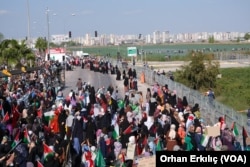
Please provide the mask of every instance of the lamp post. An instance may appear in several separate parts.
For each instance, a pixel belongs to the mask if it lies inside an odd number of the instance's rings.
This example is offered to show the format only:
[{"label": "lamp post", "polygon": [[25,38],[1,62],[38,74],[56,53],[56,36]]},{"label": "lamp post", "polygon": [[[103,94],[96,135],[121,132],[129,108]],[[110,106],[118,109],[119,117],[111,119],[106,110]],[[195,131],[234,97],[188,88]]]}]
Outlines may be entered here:
[{"label": "lamp post", "polygon": [[27,44],[29,48],[30,46],[30,17],[29,4],[29,0],[27,0],[27,34],[28,32],[27,36],[28,34],[27,39]]},{"label": "lamp post", "polygon": [[49,62],[50,56],[50,38],[49,23],[49,11],[48,6],[46,11],[47,19],[47,32],[48,32],[47,36],[48,34],[47,39],[47,50],[48,54],[47,52],[47,58]]}]

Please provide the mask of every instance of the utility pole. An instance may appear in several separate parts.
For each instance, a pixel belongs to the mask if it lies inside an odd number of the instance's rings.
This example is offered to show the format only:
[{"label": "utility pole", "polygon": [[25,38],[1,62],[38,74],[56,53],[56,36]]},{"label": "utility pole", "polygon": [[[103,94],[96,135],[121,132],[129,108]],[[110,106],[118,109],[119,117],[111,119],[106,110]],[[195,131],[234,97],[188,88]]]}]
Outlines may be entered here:
[{"label": "utility pole", "polygon": [[29,0],[27,0],[27,23],[28,21],[27,26],[27,32],[28,30],[27,34],[28,32],[27,40],[27,44],[29,48],[31,47],[30,44],[30,17],[29,4]]},{"label": "utility pole", "polygon": [[47,51],[48,53],[47,54],[48,62],[50,58],[50,37],[49,24],[49,11],[48,6],[46,12],[47,18],[47,27],[48,35],[47,40],[48,38],[47,43]]}]

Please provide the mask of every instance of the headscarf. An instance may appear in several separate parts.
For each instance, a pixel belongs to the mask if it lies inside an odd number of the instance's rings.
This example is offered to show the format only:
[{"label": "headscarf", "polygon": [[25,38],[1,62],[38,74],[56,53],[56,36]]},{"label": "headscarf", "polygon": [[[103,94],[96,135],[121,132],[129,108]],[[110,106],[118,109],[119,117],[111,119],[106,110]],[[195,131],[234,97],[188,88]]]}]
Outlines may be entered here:
[{"label": "headscarf", "polygon": [[176,137],[176,133],[175,129],[176,127],[173,123],[170,128],[170,131],[168,137],[171,139],[169,140],[174,140]]}]

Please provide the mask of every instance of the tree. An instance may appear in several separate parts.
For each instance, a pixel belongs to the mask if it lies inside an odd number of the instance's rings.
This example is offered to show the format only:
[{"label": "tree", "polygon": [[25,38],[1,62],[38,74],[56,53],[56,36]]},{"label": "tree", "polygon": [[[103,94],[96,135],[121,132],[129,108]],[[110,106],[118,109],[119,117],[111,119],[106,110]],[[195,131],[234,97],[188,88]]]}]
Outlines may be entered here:
[{"label": "tree", "polygon": [[180,82],[184,84],[193,89],[199,90],[203,88],[212,88],[216,87],[216,80],[217,76],[219,73],[219,62],[215,61],[213,61],[213,55],[206,55],[200,52],[196,53],[193,53],[193,55],[191,59],[191,62],[186,65],[182,66],[181,69],[176,71],[176,81]]},{"label": "tree", "polygon": [[214,37],[215,36],[211,36],[210,38],[209,36],[208,42],[210,43],[214,43],[215,42]]},{"label": "tree", "polygon": [[245,41],[246,40],[249,40],[250,38],[250,33],[246,33],[244,36]]},{"label": "tree", "polygon": [[19,44],[16,40],[12,39],[11,40],[7,39],[3,41],[2,41],[0,45],[0,56],[3,64],[7,65],[7,66],[11,63],[16,67],[17,64],[23,65],[21,63],[21,59],[24,59],[24,61],[27,61],[27,58],[34,60],[35,59],[35,55],[33,53],[31,49],[29,49],[25,43],[25,41],[23,41]]},{"label": "tree", "polygon": [[0,43],[4,40],[4,36],[0,31]]},{"label": "tree", "polygon": [[45,52],[47,48],[47,42],[44,38],[40,37],[39,37],[36,42],[35,44],[35,48],[38,49],[40,55],[41,55],[45,56]]}]

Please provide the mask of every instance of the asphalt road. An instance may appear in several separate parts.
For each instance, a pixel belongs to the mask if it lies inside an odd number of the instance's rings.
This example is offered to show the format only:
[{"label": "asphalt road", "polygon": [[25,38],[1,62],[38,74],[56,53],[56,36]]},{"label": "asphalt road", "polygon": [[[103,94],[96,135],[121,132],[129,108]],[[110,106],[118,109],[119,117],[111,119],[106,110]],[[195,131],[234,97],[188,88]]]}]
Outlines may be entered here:
[{"label": "asphalt road", "polygon": [[[161,62],[148,62],[148,66],[151,67],[152,65],[154,69],[157,70],[159,69],[160,71],[164,70],[165,72],[168,71],[176,71],[176,70],[181,68],[181,66],[186,64],[189,62],[179,61],[163,61]],[[250,59],[244,59],[240,60],[219,60],[220,66],[220,68],[233,68],[246,67],[250,67]],[[144,65],[140,62],[137,62],[136,65],[138,66],[142,66]]]},{"label": "asphalt road", "polygon": [[109,85],[111,85],[115,88],[117,85],[118,89],[118,93],[120,98],[124,97],[123,86],[123,82],[122,80],[118,81],[116,81],[116,75],[107,74],[103,74],[99,72],[90,71],[89,69],[83,69],[80,67],[76,67],[72,70],[74,71],[66,71],[65,76],[66,80],[66,84],[64,90],[63,88],[63,92],[64,96],[70,94],[68,93],[72,90],[76,91],[76,84],[78,80],[78,78],[81,78],[83,82],[89,83],[92,87],[93,85],[95,89],[96,90],[103,87],[107,89]]},{"label": "asphalt road", "polygon": [[[118,99],[123,99],[125,95],[123,83],[123,80],[116,81],[116,75],[107,74],[103,74],[99,72],[90,71],[89,69],[83,69],[79,67],[75,67],[73,71],[66,71],[65,78],[66,76],[66,85],[63,91],[64,96],[67,96],[71,90],[76,90],[76,83],[79,77],[80,78],[81,78],[83,82],[90,83],[90,85],[94,86],[96,91],[99,88],[103,87],[107,89],[109,85],[112,85],[115,89],[117,86],[118,94]],[[138,80],[137,84],[138,86],[138,91],[141,91],[143,95],[143,100],[146,101],[146,91],[148,87],[152,87],[145,83],[141,83],[139,79]]]}]

